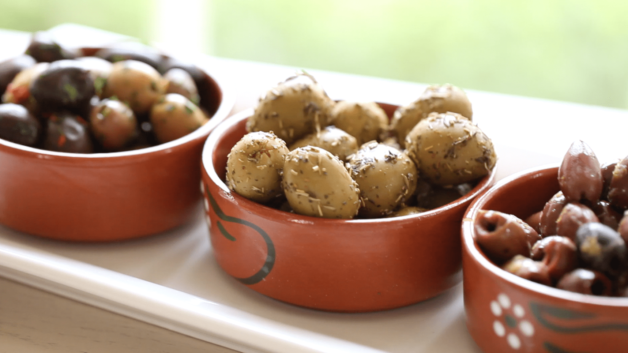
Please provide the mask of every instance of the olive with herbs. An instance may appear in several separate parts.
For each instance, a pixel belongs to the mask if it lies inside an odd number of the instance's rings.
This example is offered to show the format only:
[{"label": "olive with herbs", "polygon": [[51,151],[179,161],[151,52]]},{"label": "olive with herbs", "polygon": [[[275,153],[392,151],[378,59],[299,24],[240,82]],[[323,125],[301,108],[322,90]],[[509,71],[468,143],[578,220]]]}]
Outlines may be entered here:
[{"label": "olive with herbs", "polygon": [[352,178],[342,162],[335,156],[329,152],[317,147],[309,146],[293,150],[286,155],[284,164],[282,185],[287,199],[292,209],[298,214],[316,217],[350,219],[356,216],[361,205],[360,192],[357,184]]},{"label": "olive with herbs", "polygon": [[91,99],[95,94],[94,81],[87,70],[77,60],[62,60],[54,62],[31,83],[30,89],[31,93],[39,108],[45,112],[55,112],[67,110],[77,113],[82,113],[89,104]]},{"label": "olive with herbs", "polygon": [[460,184],[478,179],[489,174],[495,165],[497,159],[493,143],[482,131],[479,127],[471,123],[471,121],[459,114],[453,113],[432,113],[426,118],[420,121],[410,132],[406,138],[406,146],[408,154],[416,164],[422,178],[433,184],[444,186]]},{"label": "olive with herbs", "polygon": [[114,96],[119,100],[127,104],[134,112],[137,115],[148,113],[153,105],[159,101],[166,92],[167,81],[152,67],[145,63],[139,61],[129,60],[114,63],[104,90],[104,97],[109,98]]},{"label": "olive with herbs", "polygon": [[231,190],[253,201],[265,203],[276,199],[282,195],[281,174],[283,170],[285,157],[289,152],[284,141],[276,137],[273,133],[255,132],[246,135],[235,144],[228,155],[226,170],[226,183]]},{"label": "olive with herbs", "polygon": [[105,99],[95,106],[90,115],[89,121],[93,136],[105,150],[110,151],[119,150],[137,137],[138,133],[137,120],[131,109],[123,103],[115,100]]},{"label": "olive with herbs", "polygon": [[391,121],[390,129],[398,138],[403,147],[405,144],[405,139],[409,132],[422,120],[429,116],[431,112],[442,113],[448,112],[457,113],[470,120],[472,119],[472,109],[471,104],[464,91],[457,87],[449,84],[443,85],[434,85],[427,88],[418,100],[396,110]]},{"label": "olive with herbs", "polygon": [[44,140],[44,149],[52,151],[74,153],[93,153],[93,144],[89,136],[88,125],[83,119],[74,115],[65,113],[51,115],[47,120],[47,125],[46,134]]},{"label": "olive with herbs", "polygon": [[81,64],[90,74],[94,82],[95,92],[98,97],[103,98],[105,85],[113,67],[111,63],[103,59],[96,57],[82,57],[77,59]]},{"label": "olive with herbs", "polygon": [[349,156],[358,151],[358,145],[354,137],[342,130],[333,126],[327,126],[327,127],[317,132],[308,135],[290,145],[290,151],[300,147],[310,146],[314,146],[322,148],[337,156],[340,160],[345,161]]},{"label": "olive with herbs", "polygon": [[195,65],[189,62],[174,57],[170,57],[163,60],[162,61],[158,71],[165,74],[169,71],[174,68],[181,69],[187,72],[195,82],[196,87],[200,90],[204,87],[207,82],[205,73],[201,70]]},{"label": "olive with herbs", "polygon": [[30,55],[38,62],[48,62],[48,63],[60,60],[68,59],[72,59],[76,56],[64,48],[57,43],[48,32],[41,31],[33,34],[31,41],[26,51],[26,54]]},{"label": "olive with herbs", "polygon": [[35,65],[23,70],[17,74],[8,86],[2,97],[2,101],[5,103],[14,103],[23,105],[28,108],[31,112],[35,112],[37,109],[35,101],[32,99],[30,87],[32,82],[38,78],[44,71],[48,69],[50,63],[37,63]]},{"label": "olive with herbs", "polygon": [[7,87],[19,72],[30,67],[34,66],[36,62],[31,56],[27,55],[22,55],[0,62],[0,92],[4,92],[7,88]]},{"label": "olive with herbs", "polygon": [[178,94],[166,94],[157,104],[153,105],[150,114],[150,121],[152,125],[154,133],[158,141],[162,143],[168,142],[184,136],[194,131],[204,125],[208,120],[202,110],[186,98]]},{"label": "olive with herbs", "polygon": [[198,105],[200,100],[200,99],[197,87],[193,79],[189,73],[182,69],[174,68],[169,70],[164,74],[164,78],[167,82],[167,86],[166,93],[176,93],[181,95],[185,97],[194,103]]},{"label": "olive with herbs", "polygon": [[397,207],[411,198],[415,191],[418,175],[416,166],[407,155],[391,147],[373,141],[361,146],[360,150],[348,158],[346,166],[352,177],[358,184],[364,204],[359,213],[366,217],[378,217],[390,215],[395,211]]},{"label": "olive with herbs", "polygon": [[334,103],[311,75],[303,73],[289,78],[268,91],[260,100],[253,114],[247,121],[247,132],[262,131],[268,132],[272,131],[289,145],[303,137],[328,125],[331,119],[331,108]]},{"label": "olive with herbs", "polygon": [[0,138],[12,142],[28,146],[35,146],[41,136],[42,130],[41,124],[39,122],[25,107],[17,104],[8,103],[6,104],[0,104]]},{"label": "olive with herbs", "polygon": [[373,102],[365,102],[359,103],[346,101],[342,101],[335,104],[331,111],[332,123],[338,128],[343,130],[356,139],[359,145],[373,140],[377,140],[388,125],[388,119],[386,114],[383,109]]}]

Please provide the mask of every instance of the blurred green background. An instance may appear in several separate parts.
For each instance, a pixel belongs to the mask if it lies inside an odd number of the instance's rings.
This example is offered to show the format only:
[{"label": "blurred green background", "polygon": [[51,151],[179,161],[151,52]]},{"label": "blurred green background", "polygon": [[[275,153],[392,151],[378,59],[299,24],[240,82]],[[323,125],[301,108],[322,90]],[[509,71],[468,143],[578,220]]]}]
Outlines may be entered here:
[{"label": "blurred green background", "polygon": [[[176,3],[202,7],[209,37],[198,49],[217,56],[352,73],[425,83],[452,83],[465,88],[623,108],[628,108],[628,1],[618,0],[581,1],[557,0],[500,1],[492,0],[393,0],[385,1],[363,0],[203,0],[192,1],[180,0]],[[64,22],[80,23],[141,38],[146,42],[155,41],[155,26],[159,26],[155,9],[169,0],[102,1],[56,0],[0,0],[0,27],[28,31],[43,30]],[[185,24],[185,19],[178,19],[176,23]],[[186,35],[183,27],[180,35]]]}]

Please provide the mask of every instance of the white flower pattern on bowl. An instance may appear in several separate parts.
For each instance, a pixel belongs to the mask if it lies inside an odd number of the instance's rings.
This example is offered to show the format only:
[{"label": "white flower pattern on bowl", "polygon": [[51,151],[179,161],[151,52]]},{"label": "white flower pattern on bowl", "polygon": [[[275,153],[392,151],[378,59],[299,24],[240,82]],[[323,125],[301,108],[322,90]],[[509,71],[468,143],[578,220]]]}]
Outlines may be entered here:
[{"label": "white flower pattern on bowl", "polygon": [[519,304],[513,304],[510,299],[506,294],[502,293],[498,295],[496,300],[491,301],[490,306],[491,311],[497,318],[493,323],[493,330],[498,337],[506,337],[509,346],[514,350],[519,350],[522,345],[522,341],[518,334],[528,337],[534,336],[534,327],[530,321],[524,319],[526,313],[524,308]]}]

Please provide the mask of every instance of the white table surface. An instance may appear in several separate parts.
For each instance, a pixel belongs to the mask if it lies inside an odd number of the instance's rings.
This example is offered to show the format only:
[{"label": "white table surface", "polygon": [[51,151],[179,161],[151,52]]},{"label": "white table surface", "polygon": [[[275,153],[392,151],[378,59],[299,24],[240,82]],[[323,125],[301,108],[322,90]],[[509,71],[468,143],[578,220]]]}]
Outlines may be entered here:
[{"label": "white table surface", "polygon": [[[481,352],[466,330],[461,284],[431,300],[404,308],[375,313],[355,314],[337,314],[304,309],[275,301],[250,290],[221,271],[213,257],[200,205],[194,221],[177,229],[144,239],[108,244],[84,244],[57,242],[25,235],[0,226],[0,246],[42,252],[93,265],[183,292],[199,298],[251,314],[252,321],[277,323],[279,327],[293,327],[303,332],[332,338],[361,347],[390,352]],[[468,95],[473,104],[474,119],[494,142],[499,157],[498,178],[535,166],[559,162],[571,143],[578,138],[586,141],[603,161],[615,160],[628,154],[628,146],[623,135],[628,129],[628,111],[467,90]],[[407,104],[419,96],[425,85],[359,76],[309,70],[334,99],[371,100],[395,104]],[[258,96],[274,84],[293,73],[297,68],[200,56],[193,58],[204,66],[219,67],[230,80],[237,91],[236,111],[254,106]],[[0,48],[0,58],[11,56],[22,51],[23,34],[0,31],[0,39],[12,42],[11,50]],[[33,315],[27,303],[20,303],[25,315]]]}]

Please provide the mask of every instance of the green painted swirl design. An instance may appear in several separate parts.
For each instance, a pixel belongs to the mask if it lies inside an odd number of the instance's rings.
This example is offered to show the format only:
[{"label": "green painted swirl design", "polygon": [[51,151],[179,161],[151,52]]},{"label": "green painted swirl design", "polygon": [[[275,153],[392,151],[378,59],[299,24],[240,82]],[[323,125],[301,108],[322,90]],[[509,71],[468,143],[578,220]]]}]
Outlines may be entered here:
[{"label": "green painted swirl design", "polygon": [[[595,314],[571,310],[542,304],[534,302],[530,302],[530,306],[531,312],[538,322],[544,327],[556,332],[567,334],[574,334],[591,332],[618,331],[628,331],[628,324],[616,323],[586,324],[578,326],[564,326],[549,320],[553,318],[561,321],[590,320],[597,318]],[[543,347],[547,353],[586,353],[582,351],[573,351],[564,349],[555,344],[545,341]]]},{"label": "green painted swirl design", "polygon": [[[227,222],[237,223],[251,228],[261,235],[267,246],[267,257],[264,264],[261,269],[251,276],[246,278],[239,278],[234,276],[235,279],[246,285],[252,285],[258,283],[268,276],[274,266],[276,254],[274,245],[272,240],[266,232],[258,226],[248,221],[239,218],[226,215],[217,204],[215,200],[209,192],[207,187],[205,187],[207,199],[208,198],[212,208],[220,220]],[[236,241],[236,238],[228,232],[220,221],[218,221],[217,226],[222,235],[230,241]]]}]

